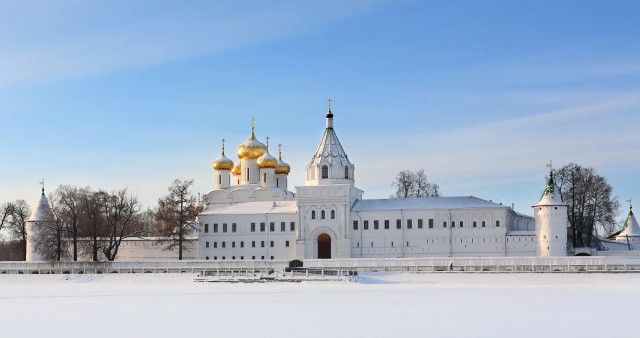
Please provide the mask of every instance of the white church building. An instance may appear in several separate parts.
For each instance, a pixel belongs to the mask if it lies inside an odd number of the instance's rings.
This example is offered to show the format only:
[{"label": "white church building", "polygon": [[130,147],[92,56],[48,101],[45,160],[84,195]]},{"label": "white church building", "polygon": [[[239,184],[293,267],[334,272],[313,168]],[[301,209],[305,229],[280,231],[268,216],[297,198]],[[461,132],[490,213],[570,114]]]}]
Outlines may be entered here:
[{"label": "white church building", "polygon": [[238,161],[234,162],[223,153],[213,163],[216,175],[215,189],[204,196],[205,208],[198,218],[199,228],[198,258],[205,260],[273,260],[351,258],[445,257],[566,256],[567,210],[551,177],[541,201],[533,206],[535,217],[519,214],[509,207],[471,196],[413,198],[403,199],[363,199],[363,191],[355,187],[356,167],[349,159],[337,136],[333,122],[333,115],[330,107],[326,117],[326,127],[318,146],[306,168],[306,181],[304,186],[295,187],[295,193],[288,190],[287,179],[291,167],[283,161],[280,151],[277,159],[269,153],[269,147],[257,140],[252,126],[251,137],[237,148]]}]

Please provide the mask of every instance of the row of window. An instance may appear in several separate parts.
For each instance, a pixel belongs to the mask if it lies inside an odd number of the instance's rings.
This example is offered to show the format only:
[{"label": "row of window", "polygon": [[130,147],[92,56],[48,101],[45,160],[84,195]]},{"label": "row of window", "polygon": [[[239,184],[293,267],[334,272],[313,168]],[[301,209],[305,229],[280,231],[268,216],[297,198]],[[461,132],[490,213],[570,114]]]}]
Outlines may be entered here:
[{"label": "row of window", "polygon": [[[225,256],[221,256],[221,260],[225,260],[226,258]],[[252,256],[251,260],[256,260],[256,256]],[[260,260],[265,260],[265,256],[261,256]],[[213,260],[217,260],[218,258],[219,257],[215,256],[214,255]],[[244,260],[244,256],[240,256],[240,260]],[[236,258],[236,256],[232,256],[232,258],[230,259],[235,260]],[[209,256],[206,256],[205,259],[208,260],[210,259]],[[273,260],[274,260],[274,256],[270,256],[270,259]]]},{"label": "row of window", "polygon": [[[454,239],[450,238],[434,238],[426,239],[426,243],[438,244],[451,243],[483,243],[492,242],[490,237],[486,237],[476,238],[470,237],[472,238],[458,238]],[[502,242],[500,238],[495,237],[493,242]],[[395,243],[391,240],[390,245],[391,247],[395,247]],[[407,241],[405,246],[409,247],[411,242]],[[373,249],[374,243],[373,241],[369,243]],[[357,242],[356,247],[360,247],[360,242]],[[533,238],[530,240],[533,241]]]},{"label": "row of window", "polygon": [[[218,248],[218,242],[214,240],[213,244],[213,248]],[[221,248],[226,248],[226,242],[222,240],[221,244]],[[271,240],[269,244],[270,244],[270,247],[275,247],[275,241]],[[232,241],[231,246],[232,248],[236,248],[236,241]],[[244,241],[240,241],[239,246],[240,248],[244,248]],[[256,246],[256,241],[252,241],[251,243],[251,247],[255,248]],[[289,247],[290,245],[290,241],[286,240],[288,241],[285,241],[285,247]],[[265,241],[260,241],[260,247],[265,247]],[[206,248],[210,248],[210,242],[205,242],[205,246]]]},{"label": "row of window", "polygon": [[[320,219],[325,219],[326,217],[326,215],[325,210],[321,210],[320,215]],[[330,210],[330,217],[331,219],[335,219],[335,210]],[[316,211],[312,209],[311,216],[312,219],[316,219]]]},{"label": "row of window", "polygon": [[[275,222],[269,222],[269,232],[276,232]],[[261,221],[259,231],[264,233],[266,229],[266,223]],[[286,222],[280,222],[280,232],[286,232]],[[219,228],[218,223],[213,223],[213,233],[219,233]],[[222,232],[224,233],[228,232],[228,223],[222,223]],[[238,228],[236,223],[231,223],[231,232],[237,232]],[[250,232],[256,232],[256,223],[250,223]],[[295,231],[295,222],[290,222],[289,231]],[[204,233],[209,233],[209,224],[204,224]]]},{"label": "row of window", "polygon": [[[462,228],[465,226],[463,221],[456,222],[452,220],[451,225],[452,229],[456,227]],[[413,229],[413,219],[406,219],[406,229]],[[424,224],[423,219],[417,219],[417,228],[421,229],[424,228]],[[380,222],[377,220],[373,220],[373,229],[376,230],[380,229]],[[397,218],[396,223],[396,229],[402,229],[402,220]],[[358,220],[353,220],[353,230],[359,230],[359,224]],[[363,223],[363,230],[369,230],[369,220],[365,220]],[[434,228],[434,219],[428,219],[428,228]],[[384,220],[384,229],[390,229],[390,220]],[[478,227],[478,222],[473,220],[472,225],[473,229],[474,228]],[[441,228],[447,228],[448,224],[445,220]],[[495,222],[495,227],[500,227],[500,222],[499,220]],[[486,221],[481,221],[481,227],[486,227]]]}]

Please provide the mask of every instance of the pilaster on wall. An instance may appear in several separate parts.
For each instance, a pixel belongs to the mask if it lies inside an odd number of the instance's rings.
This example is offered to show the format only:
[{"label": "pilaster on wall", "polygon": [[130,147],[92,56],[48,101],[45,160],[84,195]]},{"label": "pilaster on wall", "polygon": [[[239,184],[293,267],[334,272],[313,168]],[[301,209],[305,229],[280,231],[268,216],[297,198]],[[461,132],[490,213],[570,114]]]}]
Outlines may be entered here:
[{"label": "pilaster on wall", "polygon": [[305,255],[305,241],[303,240],[296,240],[296,251],[295,255],[296,259],[302,260],[306,258]]}]

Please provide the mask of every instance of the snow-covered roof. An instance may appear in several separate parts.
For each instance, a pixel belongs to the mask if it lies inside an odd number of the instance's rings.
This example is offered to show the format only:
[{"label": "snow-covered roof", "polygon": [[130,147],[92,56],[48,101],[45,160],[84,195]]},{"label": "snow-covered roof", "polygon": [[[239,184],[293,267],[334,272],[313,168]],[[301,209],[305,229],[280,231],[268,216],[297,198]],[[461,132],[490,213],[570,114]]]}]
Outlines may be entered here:
[{"label": "snow-covered roof", "polygon": [[37,222],[40,221],[51,221],[55,220],[55,218],[48,201],[43,191],[39,202],[33,210],[28,220],[27,221]]},{"label": "snow-covered roof", "polygon": [[218,191],[222,191],[228,194],[232,193],[233,191],[240,190],[245,190],[249,192],[250,193],[252,193],[259,189],[264,190],[269,190],[273,192],[274,193],[280,193],[284,191],[283,189],[276,187],[262,187],[258,184],[246,184],[242,185],[236,185],[228,187],[228,188],[216,190]]},{"label": "snow-covered roof", "polygon": [[[346,153],[343,148],[331,124],[326,129],[319,145],[310,162],[315,164],[322,163],[338,163],[344,166],[351,165]],[[333,116],[330,109],[326,119],[332,119]]]},{"label": "snow-covered roof", "polygon": [[619,234],[618,233],[617,238],[619,239],[618,237],[633,236],[640,236],[640,227],[632,211],[632,209],[630,209],[627,219],[625,221],[623,228]]},{"label": "snow-covered roof", "polygon": [[218,215],[222,214],[231,215],[254,214],[277,213],[297,213],[297,205],[296,201],[263,201],[261,202],[252,202],[240,203],[215,209],[201,213],[200,215]]},{"label": "snow-covered roof", "polygon": [[396,210],[413,209],[462,209],[485,208],[509,208],[506,206],[472,196],[457,196],[455,197],[436,197],[414,198],[382,199],[369,199],[358,200],[353,206],[352,211]]},{"label": "snow-covered roof", "polygon": [[540,206],[567,205],[563,201],[560,193],[560,189],[555,185],[553,178],[553,173],[551,173],[545,189],[542,195],[541,200],[533,207]]}]

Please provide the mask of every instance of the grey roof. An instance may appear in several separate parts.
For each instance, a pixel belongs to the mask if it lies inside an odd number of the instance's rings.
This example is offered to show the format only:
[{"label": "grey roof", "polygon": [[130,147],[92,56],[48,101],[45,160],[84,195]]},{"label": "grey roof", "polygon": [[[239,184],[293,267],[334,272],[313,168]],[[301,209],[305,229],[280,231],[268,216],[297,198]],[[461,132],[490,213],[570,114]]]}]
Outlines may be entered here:
[{"label": "grey roof", "polygon": [[455,197],[436,197],[414,198],[383,199],[359,200],[353,206],[352,211],[396,210],[419,209],[462,209],[485,208],[509,208],[503,205],[484,200],[473,196],[457,196]]},{"label": "grey roof", "polygon": [[342,146],[333,128],[331,127],[326,128],[318,147],[312,158],[311,163],[338,163],[344,166],[351,165],[347,155]]}]

